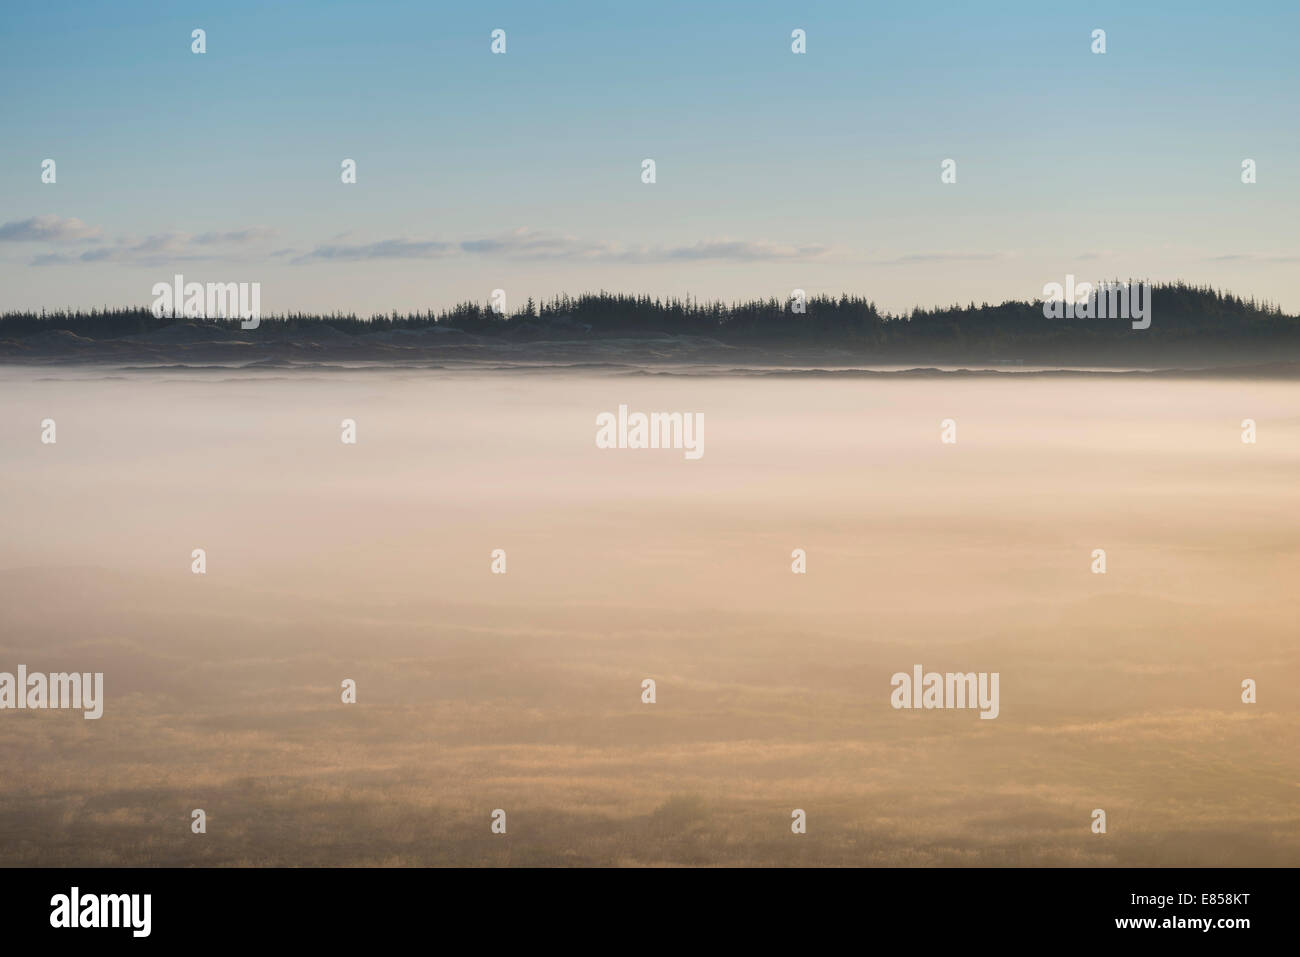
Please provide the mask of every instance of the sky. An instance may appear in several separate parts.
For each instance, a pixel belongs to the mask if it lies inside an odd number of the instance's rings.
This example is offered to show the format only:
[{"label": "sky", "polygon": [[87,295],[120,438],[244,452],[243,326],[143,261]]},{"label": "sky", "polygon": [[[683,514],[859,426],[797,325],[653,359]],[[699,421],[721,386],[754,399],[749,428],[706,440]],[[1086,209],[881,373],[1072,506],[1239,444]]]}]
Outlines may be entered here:
[{"label": "sky", "polygon": [[[846,292],[874,299],[883,309],[1039,297],[1046,282],[1127,277],[1208,283],[1300,311],[1300,78],[1300,4],[1287,0],[1237,7],[1214,2],[981,3],[563,2],[119,3],[6,4],[0,29],[0,310],[149,304],[157,281],[260,282],[263,312],[432,310],[505,290],[510,309],[527,299],[598,289],[725,300]],[[805,30],[807,53],[792,53],[792,30]],[[340,182],[343,160],[356,161],[356,183]],[[956,161],[956,183],[940,182],[943,160]],[[206,53],[193,54],[191,32],[206,31]],[[505,30],[506,53],[491,53],[494,29]],[[1257,182],[1242,183],[1243,160],[1255,160]],[[56,183],[42,183],[43,160],[55,160]],[[642,160],[654,159],[656,182],[642,182]],[[1106,53],[1092,53],[1095,29],[1105,30]]]}]

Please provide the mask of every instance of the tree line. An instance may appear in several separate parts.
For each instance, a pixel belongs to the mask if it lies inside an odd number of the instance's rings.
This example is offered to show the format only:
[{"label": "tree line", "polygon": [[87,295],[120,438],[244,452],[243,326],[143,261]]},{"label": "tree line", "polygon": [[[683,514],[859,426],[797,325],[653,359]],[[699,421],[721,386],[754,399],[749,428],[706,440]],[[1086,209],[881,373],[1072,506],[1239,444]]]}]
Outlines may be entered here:
[{"label": "tree line", "polygon": [[[1131,333],[1128,321],[1105,319],[1047,319],[1039,300],[957,305],[892,314],[879,310],[872,300],[851,294],[809,296],[800,310],[794,302],[773,297],[727,304],[721,301],[639,295],[602,291],[572,296],[562,293],[540,303],[530,299],[513,311],[495,312],[487,303],[465,302],[444,309],[359,316],[355,313],[312,314],[296,312],[262,317],[259,329],[239,334],[250,337],[308,334],[324,325],[347,335],[436,327],[485,337],[584,338],[683,335],[709,337],[728,343],[809,342],[884,352],[917,347],[1011,355],[1061,343],[1133,342],[1133,334],[1167,343],[1178,340],[1300,344],[1300,317],[1286,315],[1276,305],[1181,281],[1152,285],[1153,324],[1141,333]],[[0,339],[17,337],[61,329],[90,339],[115,338],[159,330],[175,323],[197,321],[170,316],[156,317],[145,307],[12,311],[0,315]],[[198,319],[207,324],[238,331],[239,319]]]}]

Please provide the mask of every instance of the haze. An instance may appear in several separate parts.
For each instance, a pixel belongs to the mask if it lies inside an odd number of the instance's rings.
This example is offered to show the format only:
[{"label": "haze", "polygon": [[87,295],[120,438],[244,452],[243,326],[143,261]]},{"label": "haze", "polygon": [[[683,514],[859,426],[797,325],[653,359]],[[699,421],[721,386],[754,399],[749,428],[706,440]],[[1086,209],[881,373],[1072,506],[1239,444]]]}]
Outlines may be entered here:
[{"label": "haze", "polygon": [[[1295,865],[1300,844],[1297,809],[1296,490],[1300,427],[1297,383],[1100,376],[977,379],[647,375],[613,371],[335,369],[265,372],[6,367],[0,380],[0,669],[104,671],[103,719],[56,711],[0,712],[0,861],[12,865],[314,864]],[[918,663],[930,670],[1001,673],[1001,712],[891,710],[889,677]],[[595,448],[595,417],[624,403],[634,410],[703,412],[706,454]],[[191,550],[207,549],[207,575],[190,574]],[[939,443],[943,418],[958,421],[958,444]],[[40,421],[57,420],[57,445],[40,444]],[[356,419],[358,444],[340,443],[341,419]],[[1242,444],[1240,421],[1257,420],[1258,444]],[[494,808],[508,812],[506,836],[488,830]],[[790,573],[794,548],[808,551],[807,575]],[[1092,809],[1107,810],[1107,834],[1090,833]],[[1258,681],[1258,704],[1240,702],[1244,678]],[[808,834],[790,833],[794,808],[808,812]],[[357,681],[357,704],[340,703],[342,679]],[[1094,548],[1107,550],[1108,574],[1090,572]],[[192,809],[206,810],[207,834],[190,833]],[[489,572],[495,548],[507,550],[508,573]],[[645,677],[657,681],[657,703],[640,703]]]}]

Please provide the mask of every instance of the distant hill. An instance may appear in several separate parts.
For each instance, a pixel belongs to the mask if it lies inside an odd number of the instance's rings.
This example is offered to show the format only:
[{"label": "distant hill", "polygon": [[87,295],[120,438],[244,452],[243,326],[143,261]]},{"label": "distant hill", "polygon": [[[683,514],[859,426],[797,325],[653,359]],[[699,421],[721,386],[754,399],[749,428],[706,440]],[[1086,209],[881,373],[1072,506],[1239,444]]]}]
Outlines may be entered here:
[{"label": "distant hill", "polygon": [[1127,319],[1046,319],[1041,301],[957,306],[892,315],[880,312],[870,300],[858,296],[811,297],[802,314],[775,298],[730,304],[598,292],[572,297],[565,295],[500,316],[479,303],[464,303],[443,311],[369,316],[292,314],[263,317],[257,330],[240,330],[238,320],[155,317],[145,307],[0,315],[0,359],[11,361],[317,358],[366,359],[509,355],[515,358],[589,353],[588,345],[634,349],[665,359],[715,361],[738,349],[750,357],[836,356],[862,363],[949,363],[1157,366],[1300,360],[1300,317],[1287,315],[1275,306],[1182,282],[1153,286],[1151,328],[1135,331]]}]

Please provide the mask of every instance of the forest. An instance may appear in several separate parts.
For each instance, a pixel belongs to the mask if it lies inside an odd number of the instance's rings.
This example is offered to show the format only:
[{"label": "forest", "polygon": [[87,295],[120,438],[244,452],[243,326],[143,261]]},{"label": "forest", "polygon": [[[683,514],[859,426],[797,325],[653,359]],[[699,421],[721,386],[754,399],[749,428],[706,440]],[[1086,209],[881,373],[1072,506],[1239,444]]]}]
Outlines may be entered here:
[{"label": "forest", "polygon": [[156,317],[145,307],[7,312],[0,316],[0,343],[57,330],[90,340],[109,340],[153,334],[179,323],[198,324],[220,338],[282,342],[289,338],[316,339],[322,334],[373,338],[377,332],[436,330],[463,334],[450,339],[555,342],[700,336],[726,345],[831,347],[879,357],[927,356],[1018,360],[1048,356],[1138,357],[1170,350],[1225,351],[1289,360],[1300,345],[1300,317],[1285,314],[1275,305],[1201,285],[1178,283],[1152,284],[1152,325],[1137,331],[1124,319],[1049,319],[1040,300],[969,304],[889,314],[861,295],[807,297],[802,310],[774,297],[733,303],[598,291],[537,302],[530,298],[514,311],[495,313],[486,303],[464,302],[445,309],[370,315],[293,313],[263,316],[257,330],[240,331],[238,319]]}]

